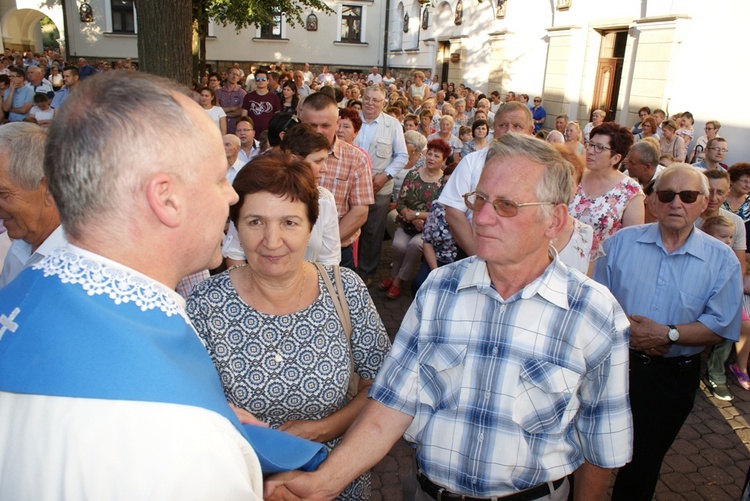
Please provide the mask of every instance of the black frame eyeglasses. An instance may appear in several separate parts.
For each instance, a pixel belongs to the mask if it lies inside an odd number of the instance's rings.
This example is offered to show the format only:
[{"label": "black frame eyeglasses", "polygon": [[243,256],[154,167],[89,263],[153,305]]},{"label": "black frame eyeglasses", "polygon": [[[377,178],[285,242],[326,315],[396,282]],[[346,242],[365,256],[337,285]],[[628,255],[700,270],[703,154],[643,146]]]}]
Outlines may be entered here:
[{"label": "black frame eyeglasses", "polygon": [[699,195],[701,194],[700,191],[694,191],[686,190],[678,192],[670,190],[660,190],[656,192],[658,200],[663,203],[669,203],[673,201],[675,197],[679,195],[680,200],[684,203],[689,204],[695,203]]},{"label": "black frame eyeglasses", "polygon": [[[541,202],[519,203],[509,199],[501,198],[496,198],[491,203],[496,214],[501,217],[515,217],[518,213],[519,208],[530,206],[557,205],[552,202]],[[464,200],[467,208],[478,213],[489,200],[486,196],[478,194],[477,192],[471,192],[463,195]]]},{"label": "black frame eyeglasses", "polygon": [[584,146],[586,150],[593,147],[594,151],[598,154],[601,153],[606,150],[612,152],[610,151],[614,151],[610,147],[592,142],[593,141],[585,141]]}]

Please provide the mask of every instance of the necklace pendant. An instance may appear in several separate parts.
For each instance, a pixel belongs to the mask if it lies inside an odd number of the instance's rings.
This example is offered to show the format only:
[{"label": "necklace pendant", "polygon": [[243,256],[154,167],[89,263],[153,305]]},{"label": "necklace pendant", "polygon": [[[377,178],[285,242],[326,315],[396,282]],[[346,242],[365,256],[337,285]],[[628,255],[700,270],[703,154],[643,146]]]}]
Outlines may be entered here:
[{"label": "necklace pendant", "polygon": [[274,358],[277,363],[281,363],[283,361],[283,357],[281,355],[277,350]]}]

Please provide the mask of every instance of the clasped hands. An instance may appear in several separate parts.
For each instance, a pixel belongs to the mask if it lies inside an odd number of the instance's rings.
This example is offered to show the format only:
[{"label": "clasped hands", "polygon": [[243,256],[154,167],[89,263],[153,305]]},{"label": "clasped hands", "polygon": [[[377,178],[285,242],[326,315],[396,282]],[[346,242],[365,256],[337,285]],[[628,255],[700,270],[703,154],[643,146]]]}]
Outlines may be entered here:
[{"label": "clasped hands", "polygon": [[669,339],[667,335],[669,327],[655,322],[646,317],[635,315],[628,316],[630,323],[630,348],[640,351],[648,355],[659,356],[666,354],[670,346]]}]

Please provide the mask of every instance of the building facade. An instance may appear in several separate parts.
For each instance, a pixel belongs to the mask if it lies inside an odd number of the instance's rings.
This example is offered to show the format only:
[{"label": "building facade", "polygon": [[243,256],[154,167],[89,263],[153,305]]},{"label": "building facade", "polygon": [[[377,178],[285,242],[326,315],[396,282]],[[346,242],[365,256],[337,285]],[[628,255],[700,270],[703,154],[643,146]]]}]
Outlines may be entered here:
[{"label": "building facade", "polygon": [[631,126],[638,121],[637,111],[642,106],[665,109],[668,114],[690,110],[696,118],[695,138],[702,136],[705,121],[716,119],[722,123],[720,134],[729,141],[728,163],[750,160],[750,146],[743,139],[750,130],[750,120],[745,113],[750,107],[750,94],[742,88],[750,70],[737,59],[740,39],[750,15],[750,2],[742,0],[720,0],[710,3],[693,0],[452,0],[393,0],[390,13],[388,52],[388,65],[393,68],[421,68],[433,71],[444,81],[460,83],[487,93],[497,89],[503,97],[507,91],[541,96],[547,113],[546,127],[554,128],[555,115],[566,114],[584,124],[594,109],[603,109],[610,120]]},{"label": "building facade", "polygon": [[[326,0],[333,13],[309,10],[302,14],[303,25],[292,26],[283,13],[277,15],[273,24],[236,31],[234,25],[222,26],[214,22],[210,23],[206,42],[207,62],[215,66],[222,66],[225,62],[255,63],[297,63],[308,62],[312,65],[330,64],[332,69],[352,67],[361,68],[383,64],[385,36],[383,28],[385,11],[380,0]],[[65,16],[61,3],[54,1],[26,0],[0,0],[0,30],[4,46],[16,50],[42,50],[39,20],[44,16],[51,17],[61,34],[61,44],[65,39],[66,20],[68,32],[67,54],[71,57],[84,57],[94,61],[137,57],[137,9],[133,0],[65,0]],[[81,7],[87,3],[92,14],[90,21],[82,21]]]},{"label": "building facade", "polygon": [[[750,15],[750,3],[746,0],[719,0],[707,3],[696,0],[421,0],[325,0],[335,13],[306,11],[303,15],[304,26],[292,27],[282,13],[272,25],[235,32],[234,26],[209,25],[206,60],[215,67],[225,67],[231,62],[249,63],[262,62],[329,64],[332,69],[386,66],[405,78],[415,68],[431,71],[443,80],[488,92],[494,90],[542,96],[550,128],[556,115],[562,113],[585,124],[594,108],[606,110],[608,118],[629,126],[636,122],[640,106],[665,109],[668,114],[690,110],[696,118],[695,137],[702,135],[705,120],[719,120],[722,124],[720,134],[729,140],[728,163],[750,159],[750,143],[743,140],[750,127],[744,111],[750,108],[750,97],[743,87],[749,71],[741,59],[740,39]],[[40,18],[50,16],[62,34],[68,29],[67,54],[96,60],[137,57],[137,11],[132,0],[64,0],[66,16],[59,0],[0,0],[0,34],[5,48],[41,50]],[[82,22],[80,12],[83,3],[91,6],[91,22]]]}]

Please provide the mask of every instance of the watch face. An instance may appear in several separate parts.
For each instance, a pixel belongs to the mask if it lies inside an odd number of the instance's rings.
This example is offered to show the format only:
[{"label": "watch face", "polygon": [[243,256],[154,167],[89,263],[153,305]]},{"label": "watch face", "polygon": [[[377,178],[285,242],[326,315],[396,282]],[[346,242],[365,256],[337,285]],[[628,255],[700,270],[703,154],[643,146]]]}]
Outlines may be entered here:
[{"label": "watch face", "polygon": [[677,341],[679,338],[679,332],[675,329],[670,329],[668,332],[668,336],[671,341]]}]

